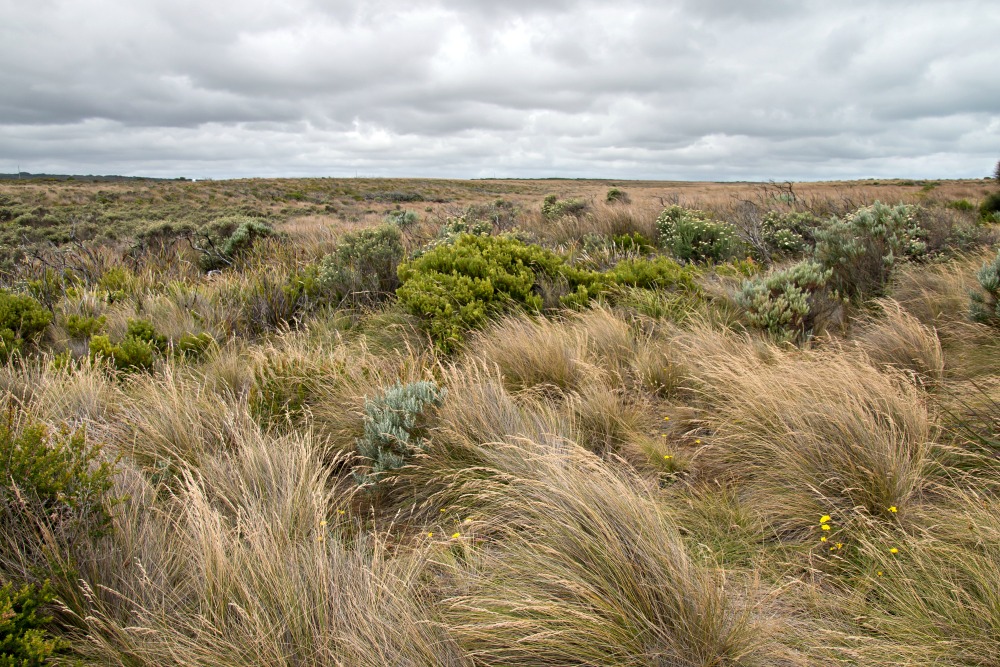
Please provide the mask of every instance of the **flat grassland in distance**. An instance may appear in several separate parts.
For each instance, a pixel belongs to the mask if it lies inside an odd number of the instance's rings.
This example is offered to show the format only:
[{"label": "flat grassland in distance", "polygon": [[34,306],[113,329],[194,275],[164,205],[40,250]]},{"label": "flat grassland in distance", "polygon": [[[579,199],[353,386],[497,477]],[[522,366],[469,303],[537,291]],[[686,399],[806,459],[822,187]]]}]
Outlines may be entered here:
[{"label": "flat grassland in distance", "polygon": [[207,665],[1000,665],[1000,255],[1000,186],[988,180],[720,183],[559,180],[283,179],[102,183],[29,179],[0,182],[0,555],[0,664]]}]

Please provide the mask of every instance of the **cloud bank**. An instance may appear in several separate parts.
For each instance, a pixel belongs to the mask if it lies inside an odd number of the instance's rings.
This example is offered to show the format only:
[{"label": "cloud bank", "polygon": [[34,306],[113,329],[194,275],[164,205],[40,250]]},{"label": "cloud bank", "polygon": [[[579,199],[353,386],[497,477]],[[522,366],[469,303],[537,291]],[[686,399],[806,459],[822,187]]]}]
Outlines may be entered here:
[{"label": "cloud bank", "polygon": [[927,0],[846,2],[774,0],[605,1],[533,0],[342,1],[338,0],[37,0],[31,3],[0,1],[0,170],[203,177],[283,176],[578,177],[732,180],[987,176],[1000,155],[1000,41],[995,38],[1000,9],[996,2]]}]

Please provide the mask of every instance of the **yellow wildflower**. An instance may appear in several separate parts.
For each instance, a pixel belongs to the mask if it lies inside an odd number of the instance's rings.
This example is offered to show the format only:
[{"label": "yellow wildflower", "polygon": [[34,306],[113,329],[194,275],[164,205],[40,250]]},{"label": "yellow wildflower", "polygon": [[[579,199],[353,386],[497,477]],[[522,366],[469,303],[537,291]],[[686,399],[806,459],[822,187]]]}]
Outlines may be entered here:
[{"label": "yellow wildflower", "polygon": [[827,541],[827,537],[825,536],[823,536],[820,538],[822,543]]},{"label": "yellow wildflower", "polygon": [[896,506],[890,506],[888,509],[889,512],[893,513],[897,513],[897,511],[898,511]]},{"label": "yellow wildflower", "polygon": [[670,417],[668,416],[664,416],[663,419],[665,421],[669,421],[670,419]]},{"label": "yellow wildflower", "polygon": [[432,532],[428,532],[427,534],[428,538],[433,538],[434,533]]},{"label": "yellow wildflower", "polygon": [[893,554],[897,554],[899,550],[897,550],[899,549],[894,547],[889,549],[889,552]]},{"label": "yellow wildflower", "polygon": [[460,538],[460,534],[458,531],[451,536],[453,538],[451,539],[456,539]]},{"label": "yellow wildflower", "polygon": [[320,526],[326,526],[328,522],[325,520],[321,520],[319,523]]},{"label": "yellow wildflower", "polygon": [[669,455],[664,455],[664,457],[662,457],[666,460],[672,459],[673,458],[672,455],[667,454]]},{"label": "yellow wildflower", "polygon": [[701,444],[701,439],[695,439],[695,444]]},{"label": "yellow wildflower", "polygon": [[829,515],[824,515],[820,518],[819,522],[820,524],[824,524],[829,522],[831,520],[831,516]]},{"label": "yellow wildflower", "polygon": [[823,531],[827,531],[831,530],[831,528],[829,524],[824,524],[820,526]]}]

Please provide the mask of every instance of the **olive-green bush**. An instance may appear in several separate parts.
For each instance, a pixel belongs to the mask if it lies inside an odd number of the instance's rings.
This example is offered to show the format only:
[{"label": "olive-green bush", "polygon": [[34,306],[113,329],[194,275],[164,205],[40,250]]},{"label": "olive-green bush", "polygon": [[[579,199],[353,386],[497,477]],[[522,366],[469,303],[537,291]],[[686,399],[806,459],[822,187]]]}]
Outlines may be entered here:
[{"label": "olive-green bush", "polygon": [[0,290],[0,362],[5,361],[26,347],[31,347],[35,345],[52,320],[52,314],[33,298],[26,295],[15,294],[5,290]]},{"label": "olive-green bush", "polygon": [[53,618],[41,613],[41,609],[52,602],[55,597],[47,581],[39,587],[28,583],[16,589],[12,581],[0,585],[0,667],[40,667],[64,644],[48,635],[46,628]]},{"label": "olive-green bush", "polygon": [[578,199],[573,199],[559,200],[556,195],[550,194],[545,197],[541,209],[542,216],[547,220],[551,220],[565,216],[581,217],[587,210],[588,206],[585,201]]},{"label": "olive-green bush", "polygon": [[195,234],[195,242],[199,252],[199,266],[206,271],[222,269],[231,266],[238,260],[247,255],[258,239],[273,237],[278,235],[271,225],[262,219],[243,216],[232,216],[217,219],[207,225]]},{"label": "olive-green bush", "polygon": [[689,209],[675,205],[662,210],[656,221],[661,245],[679,259],[686,262],[705,262],[722,263],[738,254],[740,247],[734,228],[727,223],[712,219],[711,215],[704,211]]},{"label": "olive-green bush", "polygon": [[122,340],[113,344],[107,335],[95,335],[91,337],[89,346],[91,358],[104,358],[110,360],[116,369],[124,371],[138,371],[151,369],[157,357],[167,350],[169,341],[165,336],[158,334],[152,324],[143,320],[129,320],[126,334]]},{"label": "olive-green bush", "polygon": [[390,296],[399,284],[397,268],[404,255],[400,228],[395,225],[383,225],[373,229],[367,229],[344,235],[334,252],[326,256],[320,261],[317,279],[318,286],[336,302],[356,306],[374,304]]}]

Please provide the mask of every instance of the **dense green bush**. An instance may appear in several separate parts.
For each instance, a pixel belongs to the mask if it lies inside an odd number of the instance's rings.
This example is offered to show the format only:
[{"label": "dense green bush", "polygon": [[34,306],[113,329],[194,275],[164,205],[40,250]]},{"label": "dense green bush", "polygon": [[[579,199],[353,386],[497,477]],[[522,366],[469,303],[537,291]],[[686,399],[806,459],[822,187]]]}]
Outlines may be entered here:
[{"label": "dense green bush", "polygon": [[977,278],[982,291],[971,291],[970,296],[970,317],[975,321],[1000,327],[1000,250],[995,258],[982,266],[977,273]]},{"label": "dense green bush", "polygon": [[373,229],[367,229],[344,235],[334,252],[323,258],[320,263],[317,278],[318,286],[337,301],[354,305],[366,305],[375,303],[392,294],[399,283],[397,268],[404,255],[400,227],[393,225],[383,225]]},{"label": "dense green bush", "polygon": [[127,371],[148,370],[152,368],[157,357],[167,350],[168,338],[157,333],[151,323],[143,320],[129,320],[125,337],[119,343],[112,343],[107,335],[93,335],[90,340],[90,353],[93,358],[108,358],[118,370]]},{"label": "dense green bush", "polygon": [[581,217],[586,211],[588,206],[585,201],[578,199],[559,200],[555,194],[549,194],[543,201],[541,209],[542,216],[547,220],[552,220],[564,216],[568,216]]},{"label": "dense green bush", "polygon": [[574,268],[553,252],[536,245],[529,245],[509,235],[493,236],[477,236],[462,233],[452,245],[438,246],[409,262],[399,265],[399,277],[402,283],[397,290],[398,300],[407,310],[423,319],[431,336],[440,349],[448,351],[463,340],[466,331],[484,324],[489,317],[513,304],[537,311],[543,307],[543,300],[539,293],[539,278],[561,281],[568,292],[559,298],[563,305],[581,305],[604,287],[605,279],[599,274]]},{"label": "dense green bush", "polygon": [[724,222],[713,220],[709,214],[703,211],[685,208],[674,205],[663,210],[656,220],[656,225],[659,232],[661,245],[679,259],[686,262],[699,262],[706,261],[721,263],[735,256],[739,250],[739,246],[734,227]]},{"label": "dense green bush", "polygon": [[5,290],[0,290],[0,362],[5,361],[25,347],[34,345],[51,322],[53,315],[31,296],[15,294]]},{"label": "dense green bush", "polygon": [[88,443],[83,429],[72,431],[64,428],[52,434],[46,426],[32,421],[17,425],[12,414],[0,427],[0,528],[6,538],[0,550],[13,548],[29,561],[41,561],[41,524],[49,532],[70,542],[82,535],[97,537],[107,532],[111,525],[111,509],[120,501],[110,496],[116,468],[101,457],[101,446]]},{"label": "dense green bush", "polygon": [[608,190],[605,201],[608,203],[621,203],[625,204],[630,203],[630,196],[623,190],[617,187],[613,187]]},{"label": "dense green bush", "polygon": [[263,219],[240,216],[233,216],[218,219],[210,223],[196,233],[196,246],[200,252],[199,265],[205,271],[222,269],[231,266],[239,259],[245,256],[259,239],[274,237],[278,233]]},{"label": "dense green bush", "polygon": [[815,243],[814,233],[821,223],[818,218],[810,213],[796,212],[780,213],[773,210],[763,216],[761,228],[764,243],[770,258],[777,259],[793,257],[803,252]]},{"label": "dense green bush", "polygon": [[750,325],[765,331],[780,341],[805,341],[811,334],[814,327],[817,308],[826,296],[825,288],[833,272],[812,261],[805,261],[783,270],[745,282],[736,296],[737,303],[744,309],[747,321]]},{"label": "dense green bush", "polygon": [[607,281],[611,284],[649,289],[668,289],[679,288],[687,290],[696,290],[695,278],[698,272],[691,266],[682,266],[670,258],[660,256],[652,259],[625,259],[617,264],[605,274]]},{"label": "dense green bush", "polygon": [[12,582],[8,582],[0,586],[0,667],[39,667],[45,664],[48,658],[62,646],[62,642],[48,636],[46,632],[46,625],[53,619],[40,613],[41,608],[53,601],[54,596],[47,582],[39,587],[28,584],[16,590]]},{"label": "dense green bush", "polygon": [[442,406],[445,392],[432,382],[421,381],[404,385],[399,384],[385,391],[382,396],[365,402],[364,435],[356,441],[357,452],[371,463],[369,470],[365,474],[357,473],[356,478],[361,485],[375,484],[386,473],[401,468],[412,455],[424,449],[426,429],[424,423],[425,412],[428,408]]},{"label": "dense green bush", "polygon": [[106,316],[95,317],[76,314],[71,314],[67,316],[62,325],[71,338],[83,340],[88,340],[102,330],[106,323]]},{"label": "dense green bush", "polygon": [[916,207],[905,205],[889,206],[876,201],[873,205],[860,208],[841,219],[831,219],[816,231],[815,259],[826,269],[831,271],[830,286],[842,295],[852,298],[881,295],[897,261],[907,257],[919,257],[925,253],[926,245],[920,240],[921,231],[916,221]]},{"label": "dense green bush", "polygon": [[981,218],[991,220],[996,218],[998,213],[1000,213],[1000,191],[996,192],[993,192],[987,195],[980,204],[979,210]]}]

